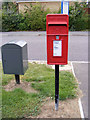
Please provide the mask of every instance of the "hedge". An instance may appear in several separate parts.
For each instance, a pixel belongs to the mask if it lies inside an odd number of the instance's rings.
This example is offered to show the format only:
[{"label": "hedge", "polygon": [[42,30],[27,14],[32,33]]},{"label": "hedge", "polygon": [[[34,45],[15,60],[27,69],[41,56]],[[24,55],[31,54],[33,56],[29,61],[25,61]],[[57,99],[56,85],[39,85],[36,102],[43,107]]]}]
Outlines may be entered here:
[{"label": "hedge", "polygon": [[[48,13],[52,13],[49,9],[45,10],[44,11],[44,7],[40,6],[42,5],[38,3],[37,4],[33,6],[34,5],[30,4],[30,7],[28,7],[26,6],[25,12],[24,14],[18,13],[17,5],[13,3],[11,3],[5,4],[7,3],[3,4],[2,15],[2,31],[35,31],[39,30],[40,31],[45,31],[46,29],[46,16]],[[88,17],[86,13],[85,8],[87,7],[85,3],[77,3],[77,1],[74,5],[69,7],[69,30],[73,31],[77,31],[84,30],[88,29]],[[60,11],[60,10],[56,12],[53,13],[59,13]]]}]

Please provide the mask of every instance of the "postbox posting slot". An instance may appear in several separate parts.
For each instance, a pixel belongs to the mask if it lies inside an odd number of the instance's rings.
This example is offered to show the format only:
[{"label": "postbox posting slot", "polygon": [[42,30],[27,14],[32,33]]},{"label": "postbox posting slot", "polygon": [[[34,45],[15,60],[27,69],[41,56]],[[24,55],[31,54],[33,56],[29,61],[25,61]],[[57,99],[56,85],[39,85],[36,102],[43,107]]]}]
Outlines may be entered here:
[{"label": "postbox posting slot", "polygon": [[55,25],[59,26],[57,25],[61,26],[66,25],[67,27],[67,22],[48,22],[48,25],[54,25],[57,26]]},{"label": "postbox posting slot", "polygon": [[66,35],[67,33],[67,26],[68,26],[67,22],[49,22],[47,23],[48,27],[47,35],[51,35],[49,34],[56,35],[56,34],[61,35],[59,34]]}]

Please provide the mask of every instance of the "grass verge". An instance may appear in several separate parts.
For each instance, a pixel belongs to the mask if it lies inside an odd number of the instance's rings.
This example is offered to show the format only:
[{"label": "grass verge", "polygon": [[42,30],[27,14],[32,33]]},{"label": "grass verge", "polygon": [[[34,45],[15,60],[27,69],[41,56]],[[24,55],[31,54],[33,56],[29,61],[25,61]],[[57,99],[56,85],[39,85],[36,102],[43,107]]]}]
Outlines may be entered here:
[{"label": "grass verge", "polygon": [[[43,98],[48,97],[52,97],[54,100],[55,92],[55,71],[49,67],[44,64],[36,64],[35,62],[33,63],[29,63],[29,67],[27,71],[24,76],[21,76],[21,79],[24,81],[31,82],[31,86],[36,90],[39,92],[37,93],[27,93],[21,89],[16,89],[12,91],[6,92],[4,89],[2,92],[2,116],[5,118],[20,118],[28,116],[32,116],[32,115],[36,116],[39,113],[40,109],[39,105],[40,106],[43,100]],[[62,71],[58,73],[60,74],[59,77],[60,82],[59,87],[60,90],[59,95],[59,99],[62,100],[75,98],[77,95],[77,84],[73,75],[72,74],[72,73],[66,71]],[[10,81],[10,80],[14,79],[14,75],[6,75],[2,74],[2,81],[3,85],[7,85]]]},{"label": "grass verge", "polygon": [[32,93],[28,94],[24,91],[21,89],[15,89],[15,90],[10,92],[6,92],[4,89],[2,92],[2,99],[3,97],[2,106],[3,104],[2,110],[2,114],[3,118],[21,118],[29,116],[36,116],[38,114],[39,110],[40,104],[42,100],[41,96],[38,94]]}]

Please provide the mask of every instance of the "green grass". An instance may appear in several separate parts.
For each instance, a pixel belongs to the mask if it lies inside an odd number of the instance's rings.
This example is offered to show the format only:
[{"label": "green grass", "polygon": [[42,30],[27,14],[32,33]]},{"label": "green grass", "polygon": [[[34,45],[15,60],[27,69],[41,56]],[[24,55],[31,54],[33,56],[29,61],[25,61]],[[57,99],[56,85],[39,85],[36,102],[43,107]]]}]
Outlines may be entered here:
[{"label": "green grass", "polygon": [[2,106],[3,104],[2,109],[2,114],[3,118],[22,118],[27,116],[31,116],[35,115],[34,116],[38,114],[39,110],[39,107],[42,100],[41,96],[38,94],[32,93],[28,94],[21,89],[15,89],[15,90],[10,92],[6,92],[4,89],[2,92],[2,99],[3,97]]},{"label": "green grass", "polygon": [[[77,86],[75,80],[73,76],[70,72],[66,72],[62,71],[61,73],[60,71],[59,84],[60,82],[59,86],[59,90],[60,90],[59,94],[59,98],[60,100],[64,100],[68,98],[72,98],[76,97],[76,90]],[[53,99],[55,95],[55,79],[53,75],[51,73],[50,78],[48,75],[47,80],[47,81],[39,83],[38,82],[34,83],[32,83],[32,87],[36,89],[36,90],[40,90],[38,91],[43,95],[47,96],[51,96]]]},{"label": "green grass", "polygon": [[2,65],[1,63],[0,66],[0,78],[3,80],[1,81],[0,82],[3,86],[8,84],[10,81],[15,79],[14,75],[9,75],[11,74],[6,75],[8,74],[3,74]]},{"label": "green grass", "polygon": [[[54,98],[55,94],[55,71],[52,69],[48,67],[44,64],[40,65],[40,64],[33,63],[35,64],[29,64],[29,68],[24,76],[22,76],[22,80],[26,80],[26,81],[30,82],[34,81],[34,83],[32,83],[32,87],[40,92],[40,94],[47,96],[50,96]],[[60,92],[59,91],[60,95],[59,93],[59,99],[64,100],[68,98],[72,98],[76,97],[76,90],[77,86],[74,76],[73,77],[72,73],[66,71],[63,71],[59,72],[59,84],[60,82],[59,86]]]},{"label": "green grass", "polygon": [[25,75],[23,77],[22,75],[22,80],[27,80],[25,81],[30,82],[35,81],[33,82],[47,81],[49,77],[50,79],[53,75],[54,78],[54,70],[53,70],[45,65],[46,64],[37,64],[34,62],[33,64],[29,64],[29,67]]},{"label": "green grass", "polygon": [[10,81],[15,79],[14,75],[10,75],[4,74],[2,76],[2,84],[3,86],[8,84]]},{"label": "green grass", "polygon": [[[29,67],[25,74],[26,75],[21,76],[21,78],[23,81],[32,82],[31,86],[39,92],[37,93],[27,93],[21,89],[14,89],[16,90],[9,92],[5,92],[7,91],[3,90],[2,95],[2,114],[4,118],[19,118],[32,115],[36,116],[40,110],[39,106],[41,105],[43,98],[48,97],[48,96],[53,98],[54,100],[55,92],[55,71],[49,67],[48,67],[44,64],[37,64],[34,62],[33,64],[29,63]],[[65,71],[61,71],[63,72],[59,72],[59,91],[60,89],[59,95],[59,99],[62,100],[75,98],[77,95],[77,84],[73,75],[72,74],[72,73]],[[14,80],[14,75],[6,75],[2,74],[2,83],[3,85],[7,85],[13,78]]]}]

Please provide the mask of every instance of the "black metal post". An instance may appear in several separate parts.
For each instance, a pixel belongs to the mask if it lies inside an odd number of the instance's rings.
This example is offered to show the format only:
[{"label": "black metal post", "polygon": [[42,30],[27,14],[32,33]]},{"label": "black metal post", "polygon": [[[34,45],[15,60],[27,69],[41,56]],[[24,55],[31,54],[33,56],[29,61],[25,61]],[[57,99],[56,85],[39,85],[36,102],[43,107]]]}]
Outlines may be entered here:
[{"label": "black metal post", "polygon": [[59,65],[55,65],[55,110],[58,110],[59,100]]},{"label": "black metal post", "polygon": [[19,84],[20,84],[20,79],[19,75],[15,75],[16,83]]}]

